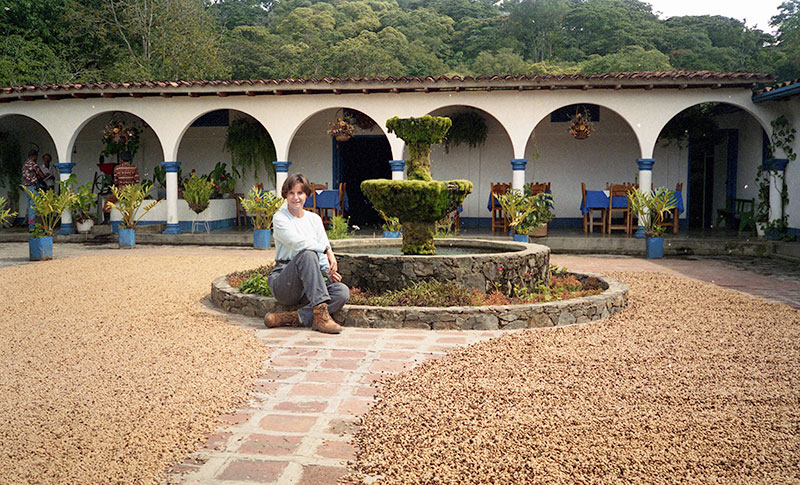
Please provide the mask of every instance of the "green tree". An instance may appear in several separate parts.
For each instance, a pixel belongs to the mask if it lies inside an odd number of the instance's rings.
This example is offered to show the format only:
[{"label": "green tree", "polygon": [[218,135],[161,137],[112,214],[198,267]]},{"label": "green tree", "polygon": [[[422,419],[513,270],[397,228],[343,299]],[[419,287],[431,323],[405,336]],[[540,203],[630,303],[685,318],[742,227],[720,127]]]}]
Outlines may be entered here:
[{"label": "green tree", "polygon": [[[585,56],[592,54],[603,55],[615,53],[628,46],[642,46],[646,51],[654,48],[653,40],[661,35],[661,25],[650,5],[636,0],[580,0],[572,3],[572,7],[564,17],[564,25],[566,30],[565,47],[572,50],[573,56],[580,52]],[[567,58],[561,53],[560,58],[566,60],[581,60],[576,58]]]},{"label": "green tree", "polygon": [[502,6],[508,13],[504,23],[504,31],[518,42],[518,51],[527,59],[537,62],[554,58],[556,45],[564,42],[564,18],[568,11],[569,7],[566,0],[506,0]]},{"label": "green tree", "polygon": [[639,46],[629,46],[617,52],[603,56],[592,55],[585,61],[579,63],[581,72],[586,73],[634,72],[641,71],[664,71],[673,70],[669,62],[669,57],[656,49],[646,50]]},{"label": "green tree", "polygon": [[777,28],[778,32],[776,71],[781,79],[793,79],[800,76],[800,0],[787,0],[779,6],[779,13],[771,18],[770,25]]},{"label": "green tree", "polygon": [[477,75],[507,75],[505,74],[518,75],[526,74],[531,70],[531,65],[524,60],[520,55],[508,48],[504,48],[497,51],[487,52],[481,52],[472,63],[471,68],[472,72]]},{"label": "green tree", "polygon": [[221,40],[214,17],[207,12],[201,0],[106,0],[101,19],[107,26],[118,46],[119,54],[106,71],[111,80],[135,80],[219,79],[229,76],[229,69],[222,63],[219,49]]},{"label": "green tree", "polygon": [[232,30],[240,26],[266,26],[268,22],[269,10],[272,5],[273,1],[257,0],[220,0],[212,2],[208,9],[211,14],[215,16],[219,24],[228,30]]}]

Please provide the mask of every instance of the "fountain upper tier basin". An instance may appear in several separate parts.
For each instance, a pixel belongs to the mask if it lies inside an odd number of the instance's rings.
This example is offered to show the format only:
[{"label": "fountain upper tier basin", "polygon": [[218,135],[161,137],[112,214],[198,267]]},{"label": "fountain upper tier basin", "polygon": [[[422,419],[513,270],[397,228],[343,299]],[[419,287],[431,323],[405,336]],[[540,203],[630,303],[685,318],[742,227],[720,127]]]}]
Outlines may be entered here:
[{"label": "fountain upper tier basin", "polygon": [[468,239],[445,238],[435,240],[438,253],[433,255],[403,255],[400,250],[401,242],[396,239],[356,239],[332,241],[339,265],[339,271],[347,285],[369,291],[399,290],[416,282],[429,280],[454,281],[465,287],[478,289],[482,291],[500,290],[506,293],[515,285],[529,286],[533,283],[549,280],[549,248],[538,244]]}]

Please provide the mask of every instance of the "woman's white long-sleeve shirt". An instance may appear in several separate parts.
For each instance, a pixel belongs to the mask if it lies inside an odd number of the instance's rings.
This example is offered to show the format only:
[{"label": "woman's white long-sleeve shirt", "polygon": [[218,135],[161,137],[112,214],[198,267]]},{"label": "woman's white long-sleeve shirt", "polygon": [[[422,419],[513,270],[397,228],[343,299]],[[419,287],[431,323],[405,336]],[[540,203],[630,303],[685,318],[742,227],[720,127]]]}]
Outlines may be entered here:
[{"label": "woman's white long-sleeve shirt", "polygon": [[273,233],[276,243],[276,260],[290,260],[302,250],[307,249],[318,252],[321,269],[327,272],[329,264],[325,251],[330,244],[321,219],[316,213],[304,211],[303,217],[298,218],[292,215],[285,205],[273,217]]}]

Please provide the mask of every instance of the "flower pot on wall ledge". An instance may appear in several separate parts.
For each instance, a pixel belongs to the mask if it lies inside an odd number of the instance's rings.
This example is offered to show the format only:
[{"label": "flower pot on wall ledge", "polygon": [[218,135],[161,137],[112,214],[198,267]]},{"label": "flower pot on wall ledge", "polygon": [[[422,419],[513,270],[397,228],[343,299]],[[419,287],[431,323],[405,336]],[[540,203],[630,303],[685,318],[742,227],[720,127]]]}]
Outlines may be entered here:
[{"label": "flower pot on wall ledge", "polygon": [[265,250],[270,248],[271,230],[267,229],[254,229],[254,249],[263,249]]},{"label": "flower pot on wall ledge", "polygon": [[29,259],[32,261],[40,261],[52,259],[53,252],[52,237],[50,236],[43,236],[45,237],[33,238],[29,238]]},{"label": "flower pot on wall ledge", "polygon": [[545,224],[531,231],[530,236],[533,237],[547,237],[548,233],[548,224]]},{"label": "flower pot on wall ledge", "polygon": [[76,229],[78,233],[85,234],[90,232],[94,224],[94,222],[92,219],[88,219],[82,222],[76,222]]},{"label": "flower pot on wall ledge", "polygon": [[119,248],[131,249],[135,247],[135,229],[130,229],[120,228],[118,232]]},{"label": "flower pot on wall ledge", "polygon": [[664,241],[664,237],[646,237],[646,257],[649,259],[659,259],[663,257],[664,251],[664,247],[663,245]]}]

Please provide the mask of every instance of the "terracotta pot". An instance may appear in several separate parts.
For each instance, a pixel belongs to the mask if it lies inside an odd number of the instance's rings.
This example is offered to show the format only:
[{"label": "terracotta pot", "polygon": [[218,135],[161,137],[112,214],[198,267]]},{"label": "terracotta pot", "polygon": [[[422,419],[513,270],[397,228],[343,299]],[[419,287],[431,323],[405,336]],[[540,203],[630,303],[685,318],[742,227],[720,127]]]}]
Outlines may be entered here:
[{"label": "terracotta pot", "polygon": [[348,141],[351,137],[351,135],[350,135],[340,134],[342,135],[337,135],[336,134],[335,139],[340,142],[344,142]]}]

